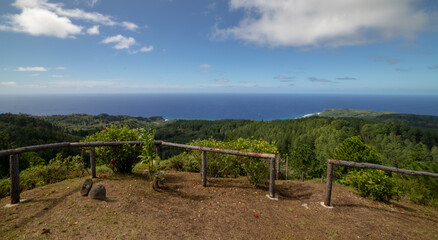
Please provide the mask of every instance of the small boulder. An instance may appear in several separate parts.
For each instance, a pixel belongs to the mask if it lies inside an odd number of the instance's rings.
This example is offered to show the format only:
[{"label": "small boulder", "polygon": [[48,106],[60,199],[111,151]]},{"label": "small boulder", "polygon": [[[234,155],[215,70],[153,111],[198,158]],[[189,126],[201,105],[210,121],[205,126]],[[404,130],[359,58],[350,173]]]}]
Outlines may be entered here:
[{"label": "small boulder", "polygon": [[90,190],[89,194],[90,198],[100,200],[105,200],[106,198],[106,190],[104,186],[100,184],[98,184]]},{"label": "small boulder", "polygon": [[88,179],[86,179],[81,188],[80,192],[82,196],[87,196],[89,193],[92,187],[93,183],[92,179],[90,178]]}]

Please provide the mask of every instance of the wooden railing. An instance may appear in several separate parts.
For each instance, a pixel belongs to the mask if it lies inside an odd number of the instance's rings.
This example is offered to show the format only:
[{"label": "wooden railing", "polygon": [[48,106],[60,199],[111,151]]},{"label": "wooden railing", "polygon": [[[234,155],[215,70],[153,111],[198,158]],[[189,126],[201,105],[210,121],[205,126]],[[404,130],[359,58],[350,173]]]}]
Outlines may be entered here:
[{"label": "wooden railing", "polygon": [[[91,177],[96,179],[95,151],[95,147],[110,146],[121,146],[126,144],[133,145],[141,144],[144,142],[138,141],[129,141],[125,142],[78,142],[68,143],[70,142],[30,146],[0,151],[0,157],[6,156],[10,156],[10,173],[11,185],[10,190],[11,204],[20,203],[19,170],[19,154],[27,152],[33,152],[51,149],[79,147],[77,148],[90,147],[90,159]],[[153,141],[156,148],[157,157],[159,156],[161,151],[161,146],[165,146],[189,149],[202,151],[202,161],[201,168],[202,184],[205,188],[207,185],[206,169],[207,170],[206,152],[214,152],[242,156],[262,158],[266,158],[270,159],[270,172],[269,195],[270,198],[275,199],[275,180],[276,176],[275,163],[275,154],[260,153],[246,152],[234,150],[213,148],[207,147],[189,145],[160,141]]]},{"label": "wooden railing", "polygon": [[328,159],[327,162],[327,178],[325,198],[323,202],[325,206],[330,207],[331,205],[332,184],[333,180],[333,165],[335,165],[355,168],[362,169],[368,168],[369,169],[376,169],[386,171],[399,173],[411,175],[428,176],[433,177],[438,177],[438,173],[434,173],[421,171],[416,171],[385,166],[376,164],[368,163],[363,163],[347,161],[340,160]]}]

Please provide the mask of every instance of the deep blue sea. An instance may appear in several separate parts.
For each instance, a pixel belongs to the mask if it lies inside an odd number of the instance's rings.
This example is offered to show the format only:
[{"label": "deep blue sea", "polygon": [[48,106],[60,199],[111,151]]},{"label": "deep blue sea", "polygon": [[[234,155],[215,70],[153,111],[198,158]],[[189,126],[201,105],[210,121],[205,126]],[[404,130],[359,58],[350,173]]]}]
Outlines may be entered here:
[{"label": "deep blue sea", "polygon": [[162,116],[167,119],[202,119],[206,120],[229,119],[242,119],[265,120],[297,118],[307,114],[322,112],[326,108],[346,108],[428,115],[438,116],[438,96],[412,96],[376,95],[336,95],[314,94],[131,94],[127,95],[117,94],[109,94],[105,95],[0,95],[0,113],[25,113],[35,115],[62,115],[74,113],[96,114],[105,113],[112,115],[123,115],[148,117],[154,115]]}]

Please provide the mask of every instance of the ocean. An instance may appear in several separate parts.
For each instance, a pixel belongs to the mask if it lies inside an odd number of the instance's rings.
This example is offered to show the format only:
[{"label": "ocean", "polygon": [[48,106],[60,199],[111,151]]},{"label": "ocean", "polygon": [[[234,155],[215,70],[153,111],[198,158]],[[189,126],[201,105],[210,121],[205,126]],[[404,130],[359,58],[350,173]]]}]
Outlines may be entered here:
[{"label": "ocean", "polygon": [[145,116],[162,116],[167,119],[200,119],[207,120],[230,119],[270,120],[279,119],[289,119],[298,118],[308,114],[321,112],[327,108],[345,108],[426,115],[438,116],[438,96],[386,95],[354,95],[308,94],[125,94],[103,94],[99,95],[0,95],[0,113],[24,113],[34,115],[63,115],[75,113],[80,113],[96,115],[102,113],[113,115]]}]

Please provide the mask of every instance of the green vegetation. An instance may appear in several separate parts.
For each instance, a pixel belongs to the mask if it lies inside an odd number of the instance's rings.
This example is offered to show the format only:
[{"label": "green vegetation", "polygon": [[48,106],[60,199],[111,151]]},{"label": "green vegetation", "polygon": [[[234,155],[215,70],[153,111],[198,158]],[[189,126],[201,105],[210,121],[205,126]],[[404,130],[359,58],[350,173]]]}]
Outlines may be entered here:
[{"label": "green vegetation", "polygon": [[[20,188],[22,191],[32,189],[36,187],[43,186],[47,184],[55,183],[66,179],[84,176],[87,170],[85,167],[84,159],[79,156],[72,156],[64,157],[59,152],[56,157],[50,160],[49,164],[40,164],[32,166],[20,172],[19,179],[20,177]],[[10,187],[10,178],[0,179],[0,197],[3,197],[9,195]]]},{"label": "green vegetation", "polygon": [[86,138],[84,142],[101,142],[124,141],[145,141],[145,145],[132,145],[126,144],[122,146],[102,147],[96,148],[96,156],[97,164],[104,164],[110,168],[114,173],[131,173],[133,166],[139,162],[140,162],[141,158],[145,161],[151,162],[154,147],[153,143],[154,139],[154,132],[148,132],[143,129],[131,129],[125,126],[111,126],[109,127],[104,127],[102,131],[96,133]]},{"label": "green vegetation", "polygon": [[148,129],[156,126],[156,125],[164,122],[164,119],[160,116],[152,116],[147,118],[143,117],[133,117],[129,116],[121,115],[114,116],[106,114],[93,115],[81,114],[72,114],[68,115],[61,115],[43,116],[38,118],[42,119],[57,126],[61,127],[71,134],[78,136],[84,137],[95,133],[106,127],[113,125],[118,126],[122,125],[131,128],[131,129],[140,128]]},{"label": "green vegetation", "polygon": [[[325,111],[319,116],[290,120],[259,121],[243,120],[222,120],[216,121],[194,120],[175,120],[164,122],[161,117],[141,118],[132,118],[124,116],[111,116],[103,114],[96,116],[83,115],[36,117],[20,114],[0,114],[0,148],[5,149],[29,145],[69,141],[78,141],[88,135],[87,141],[121,141],[145,139],[151,143],[154,132],[143,131],[139,128],[156,129],[155,139],[173,142],[258,152],[277,152],[284,158],[289,157],[289,172],[293,178],[299,179],[304,174],[306,179],[319,178],[325,175],[327,158],[333,158],[350,161],[379,163],[383,165],[422,171],[438,172],[438,135],[436,117],[385,113],[374,113],[356,110]],[[381,176],[377,173],[371,173],[372,178],[366,179],[361,172],[335,167],[336,179],[340,182],[357,188],[360,193],[374,199],[387,200],[398,195],[417,203],[438,205],[438,179],[427,177],[409,176],[397,174]],[[173,168],[186,171],[199,171],[200,161],[200,151],[189,152],[175,148],[162,147],[163,161],[159,162],[154,155],[153,144],[135,147],[129,146],[101,148],[97,154],[100,163],[105,165],[116,172],[130,172],[135,163],[141,161],[148,166],[151,173],[158,173],[159,168]],[[208,175],[215,177],[230,177],[246,175],[254,185],[262,185],[266,178],[266,162],[251,158],[243,158],[227,155],[208,153],[209,164]],[[65,156],[81,155],[80,149],[57,149],[43,152],[20,154],[20,170],[49,165],[58,152]],[[0,173],[5,178],[8,173],[8,158],[1,158]],[[384,191],[377,185],[363,185],[369,181],[377,184],[379,179],[388,179],[387,187],[388,191]],[[326,113],[335,114],[334,117],[323,117]],[[351,177],[359,182],[346,182]],[[0,188],[4,185],[2,180]]]}]

